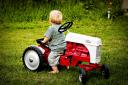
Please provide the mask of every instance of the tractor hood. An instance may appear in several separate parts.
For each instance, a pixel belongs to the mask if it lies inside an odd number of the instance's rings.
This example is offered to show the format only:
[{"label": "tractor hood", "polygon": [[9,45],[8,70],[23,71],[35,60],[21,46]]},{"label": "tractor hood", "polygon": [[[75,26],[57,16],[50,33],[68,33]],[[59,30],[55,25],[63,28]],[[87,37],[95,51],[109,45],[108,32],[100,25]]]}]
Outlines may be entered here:
[{"label": "tractor hood", "polygon": [[65,40],[68,41],[72,42],[79,43],[86,45],[92,45],[97,46],[102,45],[101,39],[100,38],[88,36],[80,34],[74,33],[69,32],[66,36]]}]

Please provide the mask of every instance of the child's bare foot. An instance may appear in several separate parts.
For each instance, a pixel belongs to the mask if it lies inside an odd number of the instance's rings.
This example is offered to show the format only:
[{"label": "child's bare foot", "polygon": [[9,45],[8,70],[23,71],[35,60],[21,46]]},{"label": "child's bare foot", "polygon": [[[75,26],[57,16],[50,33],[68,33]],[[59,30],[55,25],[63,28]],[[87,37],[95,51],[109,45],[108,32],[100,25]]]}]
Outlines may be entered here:
[{"label": "child's bare foot", "polygon": [[59,71],[51,71],[48,73],[54,74],[59,73]]},{"label": "child's bare foot", "polygon": [[66,66],[67,71],[69,68],[69,66]]}]

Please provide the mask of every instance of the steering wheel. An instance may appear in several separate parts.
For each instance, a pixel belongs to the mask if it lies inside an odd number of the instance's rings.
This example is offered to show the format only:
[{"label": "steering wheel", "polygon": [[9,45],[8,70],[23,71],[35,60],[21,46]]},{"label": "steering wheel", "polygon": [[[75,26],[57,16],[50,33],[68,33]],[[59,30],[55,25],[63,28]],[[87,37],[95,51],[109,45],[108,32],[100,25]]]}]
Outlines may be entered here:
[{"label": "steering wheel", "polygon": [[73,25],[73,22],[67,22],[65,23],[59,27],[58,32],[63,33],[64,32],[68,29]]}]

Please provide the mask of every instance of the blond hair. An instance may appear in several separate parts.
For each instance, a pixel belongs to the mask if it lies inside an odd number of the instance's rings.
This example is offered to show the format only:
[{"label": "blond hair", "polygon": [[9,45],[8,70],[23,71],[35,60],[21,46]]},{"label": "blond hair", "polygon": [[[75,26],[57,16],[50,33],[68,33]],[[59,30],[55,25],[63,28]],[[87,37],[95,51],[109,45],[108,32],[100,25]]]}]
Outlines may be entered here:
[{"label": "blond hair", "polygon": [[61,24],[62,20],[63,17],[61,12],[58,10],[52,10],[49,15],[49,22],[55,24]]}]

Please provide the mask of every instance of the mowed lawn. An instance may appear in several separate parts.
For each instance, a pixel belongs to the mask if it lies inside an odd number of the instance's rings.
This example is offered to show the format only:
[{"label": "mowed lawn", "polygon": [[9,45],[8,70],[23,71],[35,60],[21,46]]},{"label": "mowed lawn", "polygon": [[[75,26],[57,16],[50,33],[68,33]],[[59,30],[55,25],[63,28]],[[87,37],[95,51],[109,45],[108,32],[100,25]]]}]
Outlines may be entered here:
[{"label": "mowed lawn", "polygon": [[[68,70],[64,69],[60,70],[60,73],[56,74],[50,74],[48,73],[49,69],[44,71],[36,72],[32,72],[24,69],[24,67],[22,63],[22,55],[24,51],[25,48],[31,45],[37,45],[35,41],[37,38],[41,38],[48,27],[49,25],[47,21],[36,21],[34,22],[30,22],[4,23],[0,23],[0,85],[80,85],[79,80],[78,82],[79,69],[78,67],[74,68],[72,67]],[[101,62],[102,64],[106,64],[109,66],[110,72],[110,78],[107,80],[102,78],[102,76],[98,73],[92,76],[90,76],[87,82],[87,85],[128,85],[128,17],[126,16],[122,16],[113,20],[103,19],[97,19],[99,20],[91,19],[83,19],[79,21],[74,21],[74,24],[70,30],[72,32],[78,33],[86,35],[94,36],[98,37],[102,39],[101,56]]]}]

